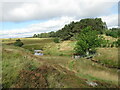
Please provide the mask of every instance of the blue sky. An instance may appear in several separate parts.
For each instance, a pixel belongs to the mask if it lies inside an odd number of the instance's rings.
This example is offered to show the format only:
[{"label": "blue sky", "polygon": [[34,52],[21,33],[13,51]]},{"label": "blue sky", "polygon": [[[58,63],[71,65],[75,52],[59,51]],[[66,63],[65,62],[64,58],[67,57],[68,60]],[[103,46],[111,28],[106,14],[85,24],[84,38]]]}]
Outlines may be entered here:
[{"label": "blue sky", "polygon": [[20,28],[18,29],[22,28],[25,28],[29,26],[31,24],[35,24],[43,22],[45,22],[45,19],[44,21],[42,20],[32,20],[30,21],[17,22],[0,22],[0,23],[2,26],[1,28],[0,26],[0,30],[4,30],[2,29],[6,30],[10,30],[17,29]]},{"label": "blue sky", "polygon": [[[73,1],[75,0],[58,0],[57,2],[54,0],[45,0],[40,1],[38,0],[37,3],[18,3],[12,2],[14,3],[7,2],[2,4],[2,20],[0,20],[0,38],[9,38],[22,37],[31,36],[35,33],[39,33],[59,30],[61,28],[66,24],[70,23],[72,21],[78,21],[82,18],[88,17],[90,18],[94,17],[94,18],[98,17],[102,18],[102,20],[106,22],[108,27],[117,27],[118,23],[118,16],[117,18],[118,12],[118,2],[105,2],[100,1],[96,2],[95,0],[86,0],[84,1],[80,0],[76,0],[76,2]],[[67,4],[67,8],[66,6]],[[4,22],[1,22],[2,21]]]},{"label": "blue sky", "polygon": [[115,3],[112,7],[111,9],[111,13],[116,14],[118,14],[118,3]]}]

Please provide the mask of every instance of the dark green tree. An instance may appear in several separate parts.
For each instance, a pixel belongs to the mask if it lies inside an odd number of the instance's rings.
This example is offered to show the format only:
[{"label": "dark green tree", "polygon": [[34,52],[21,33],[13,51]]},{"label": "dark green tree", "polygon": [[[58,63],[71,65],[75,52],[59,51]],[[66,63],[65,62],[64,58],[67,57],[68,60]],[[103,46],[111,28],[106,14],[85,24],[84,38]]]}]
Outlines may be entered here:
[{"label": "dark green tree", "polygon": [[108,36],[112,36],[112,37],[116,38],[120,37],[120,28],[111,28],[113,29],[106,30],[105,34]]},{"label": "dark green tree", "polygon": [[37,34],[34,34],[33,37],[34,38],[38,37]]}]

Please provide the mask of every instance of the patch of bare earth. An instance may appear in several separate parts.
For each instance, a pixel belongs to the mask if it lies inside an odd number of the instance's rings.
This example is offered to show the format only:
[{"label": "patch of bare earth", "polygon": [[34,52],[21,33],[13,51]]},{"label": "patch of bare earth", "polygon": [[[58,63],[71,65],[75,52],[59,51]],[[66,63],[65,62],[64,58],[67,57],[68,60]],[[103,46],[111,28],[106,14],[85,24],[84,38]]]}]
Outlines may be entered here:
[{"label": "patch of bare earth", "polygon": [[[19,78],[16,83],[13,87],[16,88],[45,88],[52,87],[50,88],[55,87],[59,88],[63,87],[61,88],[68,87],[81,87],[90,86],[86,84],[84,79],[81,79],[74,75],[74,73],[67,70],[62,73],[62,70],[65,70],[65,68],[59,67],[53,68],[55,67],[49,66],[44,65],[32,71],[28,71],[24,70],[21,71],[19,77],[17,78]],[[61,71],[57,70],[60,69],[61,69]]]},{"label": "patch of bare earth", "polygon": [[[17,88],[83,88],[88,87],[86,88],[91,87],[92,89],[92,86],[91,86],[86,83],[87,79],[82,78],[75,76],[75,73],[71,71],[67,70],[66,69],[66,68],[59,66],[53,66],[47,65],[49,66],[44,65],[34,70],[28,70],[30,71],[23,70],[21,71],[17,81],[12,87]],[[93,82],[95,82],[99,85],[95,87],[117,87],[110,84],[105,83],[96,81]]]}]

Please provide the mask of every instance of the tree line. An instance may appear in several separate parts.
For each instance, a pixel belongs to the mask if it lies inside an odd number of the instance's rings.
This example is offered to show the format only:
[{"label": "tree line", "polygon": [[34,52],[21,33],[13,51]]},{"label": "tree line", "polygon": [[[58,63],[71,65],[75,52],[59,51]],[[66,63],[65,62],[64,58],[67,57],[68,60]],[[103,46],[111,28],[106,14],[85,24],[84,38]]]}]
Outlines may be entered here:
[{"label": "tree line", "polygon": [[71,40],[76,38],[79,32],[80,34],[81,30],[89,26],[91,26],[92,30],[96,30],[97,31],[101,34],[104,33],[105,29],[107,29],[107,26],[105,22],[103,22],[101,18],[88,18],[86,19],[81,19],[80,21],[76,22],[72,21],[71,23],[66,25],[61,29],[55,32],[53,31],[48,33],[34,34],[33,37],[36,38],[36,37],[39,38],[43,38],[56,37],[61,39],[62,40]]},{"label": "tree line", "polygon": [[111,36],[115,38],[116,38],[120,37],[120,28],[111,28],[113,29],[106,30],[105,34],[107,35],[105,36]]}]

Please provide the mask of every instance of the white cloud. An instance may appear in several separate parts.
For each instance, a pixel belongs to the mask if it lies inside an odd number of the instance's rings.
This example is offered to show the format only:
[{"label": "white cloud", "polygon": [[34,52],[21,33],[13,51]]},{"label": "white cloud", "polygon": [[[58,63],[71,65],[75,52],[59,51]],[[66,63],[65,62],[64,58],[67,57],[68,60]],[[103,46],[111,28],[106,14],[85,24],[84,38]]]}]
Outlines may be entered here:
[{"label": "white cloud", "polygon": [[31,36],[36,33],[40,33],[44,32],[55,31],[61,29],[63,27],[64,27],[65,24],[69,24],[70,22],[76,20],[74,18],[70,17],[66,17],[68,16],[54,19],[44,22],[42,22],[38,24],[33,24],[27,27],[28,28],[18,29],[8,30],[0,31],[0,38],[10,37],[14,37],[12,38],[16,37],[20,37]]},{"label": "white cloud", "polygon": [[[42,2],[39,0],[0,0],[0,2]],[[85,1],[91,1],[104,2],[118,2],[120,0],[84,0]],[[53,0],[51,1],[55,1],[57,0]],[[79,0],[79,1],[83,1],[83,0]],[[43,0],[46,1],[48,0]],[[61,1],[62,1],[63,0],[61,0]]]},{"label": "white cloud", "polygon": [[32,3],[31,2],[23,3],[10,3],[12,2],[3,3],[3,20],[6,21],[10,21],[15,22],[31,20],[46,19],[50,19],[52,18],[64,16],[80,18],[83,17],[94,17],[99,16],[103,14],[109,14],[111,13],[110,9],[115,3],[116,2],[105,1],[107,2],[102,1],[88,0],[57,0],[36,0]]},{"label": "white cloud", "polygon": [[[13,37],[11,38],[20,37],[33,36],[31,35],[41,33],[45,32],[54,31],[61,29],[63,27],[64,27],[65,24],[68,24],[72,21],[79,21],[77,20],[76,19],[72,17],[66,17],[68,16],[64,17],[63,17],[50,20],[46,21],[47,22],[43,22],[36,24],[32,24],[27,27],[28,28],[18,29],[8,30],[0,31],[0,38]],[[112,14],[114,15],[103,16],[99,18],[102,18],[103,21],[107,23],[108,28],[115,27],[119,26],[118,25],[118,15],[116,14]]]},{"label": "white cloud", "polygon": [[107,23],[108,28],[115,27],[119,26],[118,25],[118,15],[117,14],[113,14],[111,15],[105,16],[101,16],[102,20]]},{"label": "white cloud", "polygon": [[53,30],[57,30],[61,29],[64,25],[69,23],[74,20],[80,20],[81,18],[92,17],[100,17],[107,23],[108,27],[118,26],[118,18],[117,14],[112,14],[111,9],[112,6],[116,4],[120,0],[25,0],[11,0],[11,3],[10,0],[0,0],[0,2],[5,2],[5,3],[0,4],[0,13],[2,10],[2,14],[0,14],[0,21],[2,21],[2,19],[5,23],[6,21],[13,22],[19,22],[35,20],[46,20],[46,22],[43,22],[36,24],[29,25],[27,28],[19,29],[8,30],[0,31],[0,38],[11,37],[19,37],[30,36],[36,33],[47,32]]}]

